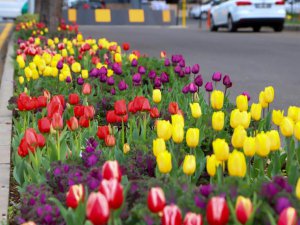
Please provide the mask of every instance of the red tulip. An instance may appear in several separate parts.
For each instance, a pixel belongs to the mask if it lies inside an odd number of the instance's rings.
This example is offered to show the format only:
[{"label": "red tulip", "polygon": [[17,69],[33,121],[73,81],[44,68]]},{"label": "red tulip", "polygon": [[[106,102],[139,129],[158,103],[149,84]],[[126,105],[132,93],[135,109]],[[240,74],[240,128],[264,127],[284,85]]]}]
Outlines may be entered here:
[{"label": "red tulip", "polygon": [[37,141],[38,147],[42,148],[43,147],[45,146],[46,141],[45,137],[41,134],[37,134]]},{"label": "red tulip", "polygon": [[150,111],[151,109],[150,104],[148,100],[148,99],[143,96],[137,96],[133,101],[134,112],[135,111]]},{"label": "red tulip", "polygon": [[128,104],[128,111],[134,114],[137,112],[135,108],[134,107],[134,103],[133,105],[134,101],[130,101]]},{"label": "red tulip", "polygon": [[165,206],[163,210],[163,215],[161,221],[162,225],[182,225],[182,217],[180,209],[175,205],[168,205],[170,206]]},{"label": "red tulip", "polygon": [[90,119],[93,119],[95,112],[95,111],[93,106],[84,106],[84,116]]},{"label": "red tulip", "polygon": [[150,110],[150,114],[151,118],[157,118],[161,115],[160,114],[157,108],[155,107]]},{"label": "red tulip", "polygon": [[207,220],[210,225],[225,225],[228,223],[229,217],[229,210],[228,206],[224,197],[212,197],[209,201],[206,210],[206,214]]},{"label": "red tulip", "polygon": [[83,203],[84,199],[84,188],[82,184],[78,184],[80,185],[72,185],[69,189],[69,190],[66,195],[66,206],[76,209],[81,200]]},{"label": "red tulip", "polygon": [[52,120],[51,124],[53,128],[53,129],[58,130],[62,129],[63,127],[63,119],[61,115],[62,114],[56,113],[55,113],[52,118]]},{"label": "red tulip", "polygon": [[85,95],[89,95],[91,92],[91,85],[89,83],[85,83],[83,84],[82,93]]},{"label": "red tulip", "polygon": [[251,215],[253,210],[252,204],[250,199],[242,196],[238,196],[235,209],[236,215],[239,222],[243,224],[247,224],[246,223]]},{"label": "red tulip", "polygon": [[28,155],[28,154],[30,150],[33,154],[35,152],[35,148],[28,145],[26,139],[24,138],[22,138],[18,148],[18,154],[22,157],[24,157]]},{"label": "red tulip", "polygon": [[81,116],[79,119],[79,124],[80,126],[85,128],[89,127],[90,123],[89,119],[85,116]]},{"label": "red tulip", "polygon": [[86,213],[87,219],[92,222],[93,225],[103,225],[107,223],[109,219],[110,211],[107,199],[105,197],[102,193],[98,192],[97,193],[93,192],[89,195],[88,201],[87,199]]},{"label": "red tulip", "polygon": [[113,123],[122,122],[122,119],[125,124],[128,120],[128,114],[124,115],[125,116],[120,116],[116,115],[114,110],[109,110],[111,111],[107,111],[106,115],[106,119],[108,123]]},{"label": "red tulip", "polygon": [[66,124],[67,123],[68,128],[72,131],[73,131],[77,130],[79,125],[78,126],[78,121],[76,117],[72,116],[74,117],[72,117],[68,120],[67,120]]},{"label": "red tulip", "polygon": [[165,196],[163,190],[159,187],[154,187],[152,188],[151,188],[148,194],[147,202],[149,210],[154,213],[156,213],[161,212],[164,208],[166,204]]},{"label": "red tulip", "polygon": [[64,95],[57,95],[52,97],[54,98],[52,99],[58,98],[60,103],[64,108],[65,104],[65,100]]},{"label": "red tulip", "polygon": [[296,225],[297,223],[297,212],[294,207],[289,207],[287,208],[286,208],[280,213],[278,221],[278,223],[276,224],[281,225]]},{"label": "red tulip", "polygon": [[98,138],[104,140],[107,135],[109,135],[110,131],[109,133],[109,126],[99,126],[98,129],[97,134]]},{"label": "red tulip", "polygon": [[121,207],[123,202],[124,197],[123,194],[123,186],[115,179],[112,179],[108,180],[102,180],[101,184],[100,185],[99,190],[106,198],[109,204],[110,208],[115,209],[117,209]]},{"label": "red tulip", "polygon": [[50,118],[51,119],[55,113],[59,113],[61,116],[63,112],[63,106],[59,98],[60,97],[54,96],[56,97],[53,97],[47,106],[47,114],[48,118]]},{"label": "red tulip", "polygon": [[191,213],[193,212],[188,212],[185,217],[183,224],[184,225],[203,225],[203,221],[202,216],[201,214]]},{"label": "red tulip", "polygon": [[38,143],[38,139],[36,131],[32,128],[28,128],[25,132],[24,137],[26,141],[26,142],[28,145],[29,146],[33,148],[37,147]]},{"label": "red tulip", "polygon": [[50,131],[51,122],[50,121],[47,117],[45,117],[38,120],[38,128],[41,133],[49,133]]},{"label": "red tulip", "polygon": [[126,42],[125,43],[124,42],[122,46],[124,50],[124,51],[128,51],[130,48],[130,44]]},{"label": "red tulip", "polygon": [[38,106],[39,108],[43,108],[47,106],[47,98],[44,96],[39,96],[37,99]]},{"label": "red tulip", "polygon": [[121,171],[119,165],[117,161],[107,161],[103,164],[102,169],[102,176],[103,178],[108,180],[116,178],[120,183],[122,176]]},{"label": "red tulip", "polygon": [[114,110],[116,115],[120,116],[125,115],[127,114],[126,101],[124,100],[119,100],[115,102],[114,105]]},{"label": "red tulip", "polygon": [[74,108],[74,113],[75,117],[79,118],[80,117],[84,115],[84,106],[80,105],[76,105]]},{"label": "red tulip", "polygon": [[106,146],[111,147],[115,146],[116,141],[114,136],[112,135],[107,135],[105,138],[105,142]]},{"label": "red tulip", "polygon": [[173,115],[173,114],[177,114],[177,113],[179,109],[179,107],[177,103],[175,102],[171,102],[169,105],[168,109],[169,113]]},{"label": "red tulip", "polygon": [[77,105],[78,104],[80,99],[78,94],[74,93],[73,93],[69,95],[69,103],[72,105]]},{"label": "red tulip", "polygon": [[26,111],[27,110],[26,106],[27,102],[31,101],[30,100],[30,97],[25,93],[21,93],[18,98],[17,100],[18,110],[22,111]]}]

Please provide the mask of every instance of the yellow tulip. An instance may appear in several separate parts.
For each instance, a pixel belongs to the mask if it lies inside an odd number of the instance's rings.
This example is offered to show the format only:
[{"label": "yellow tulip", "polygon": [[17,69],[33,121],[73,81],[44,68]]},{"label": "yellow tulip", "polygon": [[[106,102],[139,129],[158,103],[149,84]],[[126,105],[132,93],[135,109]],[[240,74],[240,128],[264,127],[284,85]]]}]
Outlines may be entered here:
[{"label": "yellow tulip", "polygon": [[198,145],[199,141],[200,132],[198,128],[189,128],[187,131],[186,136],[186,140],[187,144],[190,148],[194,148]]},{"label": "yellow tulip", "polygon": [[184,131],[183,127],[179,124],[174,124],[176,125],[172,125],[172,138],[175,143],[181,143],[183,141],[184,137]]},{"label": "yellow tulip", "polygon": [[29,67],[25,67],[24,71],[26,78],[31,78],[32,76],[32,71]]},{"label": "yellow tulip", "polygon": [[272,113],[272,120],[275,125],[280,126],[282,120],[284,116],[284,111],[277,110],[273,110]]},{"label": "yellow tulip", "polygon": [[246,95],[241,95],[237,96],[236,100],[236,104],[237,108],[241,111],[247,111],[248,109],[248,99]]},{"label": "yellow tulip", "polygon": [[261,118],[262,107],[259,103],[257,104],[253,103],[251,106],[251,111],[250,109],[252,119],[256,121],[260,120]]},{"label": "yellow tulip", "polygon": [[120,53],[115,53],[114,57],[115,61],[115,62],[119,63],[122,62],[122,58]]},{"label": "yellow tulip", "polygon": [[79,73],[81,70],[81,64],[77,62],[74,62],[71,66],[72,71],[75,73]]},{"label": "yellow tulip", "polygon": [[123,148],[123,153],[126,154],[130,151],[130,145],[128,143],[124,143]]},{"label": "yellow tulip", "polygon": [[294,132],[294,122],[291,118],[287,117],[284,117],[281,122],[280,125],[280,130],[283,136],[288,137],[292,136]]},{"label": "yellow tulip", "polygon": [[53,77],[57,77],[59,72],[57,68],[55,67],[51,67],[52,69],[52,75]]},{"label": "yellow tulip", "polygon": [[[206,165],[206,169],[208,173],[211,177],[215,176],[216,172],[218,166],[221,165],[222,167],[222,161],[217,160],[215,155],[213,153],[211,156],[207,156]],[[223,168],[224,170],[224,167]]]},{"label": "yellow tulip", "polygon": [[270,152],[271,143],[270,142],[269,138],[266,134],[262,132],[262,133],[257,134],[255,141],[256,154],[262,157],[266,157]]},{"label": "yellow tulip", "polygon": [[294,135],[296,138],[296,139],[300,141],[300,121],[296,123],[294,127]]},{"label": "yellow tulip", "polygon": [[35,69],[33,70],[32,71],[32,76],[33,80],[35,80],[39,78],[39,74],[37,70]]},{"label": "yellow tulip", "polygon": [[24,82],[24,77],[23,76],[19,76],[19,78],[18,79],[20,84],[23,84]]},{"label": "yellow tulip", "polygon": [[62,82],[66,80],[66,76],[65,78],[64,74],[60,73],[59,76],[59,81],[61,81]]},{"label": "yellow tulip", "polygon": [[170,139],[172,135],[172,126],[170,122],[165,120],[158,120],[157,123],[157,136],[160,138],[164,139],[166,141]]},{"label": "yellow tulip", "polygon": [[186,175],[190,175],[194,174],[194,173],[196,169],[196,159],[194,155],[186,155],[183,162],[183,171]]},{"label": "yellow tulip", "polygon": [[87,79],[89,77],[89,73],[88,70],[82,70],[81,73],[81,75],[83,79]]},{"label": "yellow tulip", "polygon": [[162,151],[164,152],[160,152],[157,157],[157,162],[158,168],[160,172],[165,174],[170,172],[172,169],[172,159],[171,154],[167,151]]},{"label": "yellow tulip", "polygon": [[161,91],[158,89],[154,89],[152,94],[152,98],[154,103],[160,103],[161,101],[161,97],[162,99],[161,95]]},{"label": "yellow tulip", "polygon": [[183,129],[184,127],[184,120],[183,116],[178,114],[175,114],[171,116],[172,124],[173,125],[178,125],[182,126]]},{"label": "yellow tulip", "polygon": [[201,108],[199,103],[190,103],[190,107],[192,114],[192,115],[194,118],[198,118],[201,117],[202,113]]},{"label": "yellow tulip", "polygon": [[66,49],[62,49],[61,54],[63,57],[67,57],[68,55],[68,53]]},{"label": "yellow tulip", "polygon": [[251,157],[255,155],[256,148],[256,144],[255,139],[254,137],[246,137],[244,141],[243,148],[244,153],[246,156]]},{"label": "yellow tulip", "polygon": [[79,33],[78,35],[77,33],[77,40],[78,42],[82,42],[84,39],[83,40],[83,35]]},{"label": "yellow tulip", "polygon": [[239,127],[235,128],[232,136],[231,142],[233,146],[233,147],[238,148],[242,148],[244,143],[245,138],[247,137],[247,133],[245,129],[241,126],[237,126]]},{"label": "yellow tulip", "polygon": [[223,92],[218,90],[214,90],[211,94],[210,101],[211,99],[211,105],[213,109],[218,110],[222,109],[224,101],[224,94]]},{"label": "yellow tulip", "polygon": [[261,91],[259,95],[259,103],[261,104],[262,108],[267,108],[268,106],[268,102],[266,102],[265,97],[265,92],[263,91]]},{"label": "yellow tulip", "polygon": [[275,96],[274,88],[271,86],[269,86],[265,88],[264,93],[265,102],[270,103],[272,103],[274,100],[274,94]]},{"label": "yellow tulip", "polygon": [[166,151],[166,145],[164,139],[160,138],[156,138],[158,139],[154,139],[153,142],[153,153],[156,158],[160,152]]},{"label": "yellow tulip", "polygon": [[281,143],[279,133],[277,130],[271,130],[266,133],[269,138],[270,142],[270,149],[271,151],[275,151],[279,149],[281,147]]},{"label": "yellow tulip", "polygon": [[242,118],[240,126],[241,124],[246,130],[249,126],[251,121],[251,113],[246,112],[248,111],[244,111],[240,113],[241,115],[241,120]]},{"label": "yellow tulip", "polygon": [[[231,111],[230,120],[230,125],[232,128],[236,128],[237,126],[242,125],[243,117],[244,114],[243,113],[238,110],[240,109],[235,109]],[[247,115],[247,112],[245,112],[245,115]]]},{"label": "yellow tulip", "polygon": [[29,68],[32,70],[36,69],[36,64],[34,62],[30,62],[29,64]]},{"label": "yellow tulip", "polygon": [[233,152],[229,154],[228,161],[228,171],[230,176],[243,177],[246,175],[246,170],[247,172],[246,165],[246,161],[245,156],[243,153],[236,150],[233,151]]},{"label": "yellow tulip", "polygon": [[295,189],[295,194],[299,201],[300,199],[300,178],[298,178],[297,183]]},{"label": "yellow tulip", "polygon": [[226,161],[228,159],[229,153],[229,148],[228,143],[224,140],[226,139],[221,139],[217,138],[219,139],[214,140],[212,144],[213,146],[213,151],[215,156],[218,161]]},{"label": "yellow tulip", "polygon": [[224,116],[225,118],[224,112],[220,111],[216,112],[214,112],[212,116],[212,125],[213,129],[217,131],[221,131],[224,127]]},{"label": "yellow tulip", "polygon": [[43,75],[45,76],[49,76],[52,75],[52,67],[48,66],[47,65],[43,71]]},{"label": "yellow tulip", "polygon": [[108,69],[107,72],[107,77],[111,77],[114,73],[115,72],[111,69]]},{"label": "yellow tulip", "polygon": [[295,123],[299,121],[300,121],[300,108],[295,106],[290,106],[288,109],[288,117],[292,119]]}]

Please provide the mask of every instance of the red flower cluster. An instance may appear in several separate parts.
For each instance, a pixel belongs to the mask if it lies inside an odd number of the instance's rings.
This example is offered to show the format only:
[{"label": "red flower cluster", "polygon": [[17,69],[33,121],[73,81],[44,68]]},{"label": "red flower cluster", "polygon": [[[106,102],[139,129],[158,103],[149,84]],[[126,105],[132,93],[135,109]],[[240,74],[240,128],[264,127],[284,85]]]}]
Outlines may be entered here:
[{"label": "red flower cluster", "polygon": [[43,148],[41,147],[45,146],[45,139],[43,135],[41,134],[37,134],[35,130],[32,128],[28,128],[25,132],[24,137],[22,138],[18,148],[18,154],[22,157],[24,157],[28,155],[30,150],[34,154],[37,147]]},{"label": "red flower cluster", "polygon": [[17,103],[18,110],[23,111],[28,111],[35,110],[41,108],[43,108],[47,106],[47,99],[45,96],[33,97],[28,96],[26,93],[22,93],[18,96]]}]

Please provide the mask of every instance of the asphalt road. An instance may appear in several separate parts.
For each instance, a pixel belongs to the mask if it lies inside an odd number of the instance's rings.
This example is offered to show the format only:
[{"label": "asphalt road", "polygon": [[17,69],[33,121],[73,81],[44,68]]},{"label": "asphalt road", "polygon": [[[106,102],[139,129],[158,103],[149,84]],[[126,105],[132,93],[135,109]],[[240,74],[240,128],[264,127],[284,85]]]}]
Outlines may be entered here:
[{"label": "asphalt road", "polygon": [[248,91],[251,95],[253,101],[257,101],[259,92],[267,85],[274,85],[276,98],[273,107],[277,109],[285,109],[290,105],[296,105],[300,106],[300,32],[289,32],[275,33],[271,30],[266,29],[259,33],[254,33],[250,30],[246,30],[236,33],[229,33],[224,30],[214,33],[199,29],[196,22],[192,22],[187,29],[171,27],[119,26],[81,26],[80,30],[86,35],[99,38],[104,37],[112,41],[123,42],[130,42],[133,49],[137,49],[152,56],[159,56],[161,50],[165,50],[170,55],[174,53],[181,54],[185,56],[187,64],[191,65],[195,63],[199,63],[201,67],[201,73],[205,80],[209,80],[214,71],[220,71],[224,74],[230,74],[234,85],[231,91],[232,98],[244,91]]}]

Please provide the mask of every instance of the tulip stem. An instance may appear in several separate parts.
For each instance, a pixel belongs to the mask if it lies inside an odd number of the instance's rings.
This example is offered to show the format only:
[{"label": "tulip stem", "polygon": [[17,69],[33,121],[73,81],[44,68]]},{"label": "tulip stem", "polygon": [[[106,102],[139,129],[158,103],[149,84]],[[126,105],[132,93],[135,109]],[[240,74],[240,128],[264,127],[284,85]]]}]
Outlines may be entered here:
[{"label": "tulip stem", "polygon": [[124,146],[125,140],[125,134],[124,125],[123,116],[122,119],[122,148]]},{"label": "tulip stem", "polygon": [[222,186],[223,174],[223,167],[222,169],[223,165],[219,165],[217,169],[217,180],[218,186]]},{"label": "tulip stem", "polygon": [[59,131],[57,131],[57,151],[58,157],[57,157],[59,162],[60,159],[60,142],[59,138],[60,140],[59,135]]},{"label": "tulip stem", "polygon": [[291,145],[290,147],[291,143],[291,139],[292,141],[291,137],[286,137],[286,148],[287,156],[286,171],[287,175],[291,174],[290,173],[290,171],[291,161],[293,157],[292,156]]},{"label": "tulip stem", "polygon": [[246,158],[247,162],[247,181],[249,185],[251,181],[251,157],[248,157]]}]

